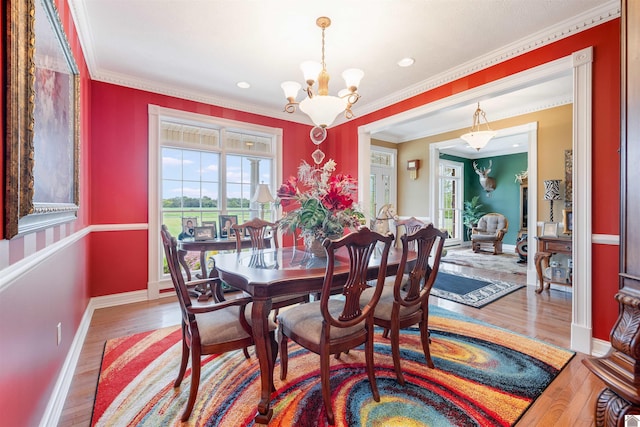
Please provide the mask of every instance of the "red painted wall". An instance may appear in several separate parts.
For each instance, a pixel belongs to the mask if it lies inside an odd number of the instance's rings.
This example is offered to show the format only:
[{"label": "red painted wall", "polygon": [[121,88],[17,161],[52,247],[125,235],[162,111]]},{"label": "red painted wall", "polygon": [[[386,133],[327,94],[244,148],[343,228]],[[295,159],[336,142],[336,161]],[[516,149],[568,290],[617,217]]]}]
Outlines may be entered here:
[{"label": "red painted wall", "polygon": [[[92,141],[90,176],[91,188],[91,224],[146,224],[148,220],[148,108],[150,104],[159,106],[283,129],[283,174],[284,178],[296,173],[301,158],[311,162],[311,154],[315,148],[309,138],[310,125],[304,125],[200,103],[99,82],[92,82],[92,103],[91,107]],[[148,260],[147,242],[148,236],[147,232],[125,231],[94,232],[91,241],[91,264],[90,279],[92,296],[108,295],[122,292],[146,289],[148,278],[146,267]],[[160,230],[148,230],[155,233]]]}]

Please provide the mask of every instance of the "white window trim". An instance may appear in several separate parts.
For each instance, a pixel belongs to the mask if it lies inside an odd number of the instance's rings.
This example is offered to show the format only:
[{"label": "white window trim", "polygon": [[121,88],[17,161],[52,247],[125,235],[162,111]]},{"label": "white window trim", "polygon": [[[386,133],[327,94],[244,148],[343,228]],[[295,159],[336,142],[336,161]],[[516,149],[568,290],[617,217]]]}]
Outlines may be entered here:
[{"label": "white window trim", "polygon": [[[173,287],[171,280],[159,273],[163,260],[163,253],[160,238],[161,216],[161,197],[158,190],[160,183],[161,176],[160,124],[163,119],[169,118],[198,125],[207,125],[240,132],[251,132],[274,135],[272,179],[272,188],[276,188],[277,183],[282,182],[282,137],[283,133],[282,129],[231,120],[167,108],[149,104],[148,109],[148,231],[148,270],[147,299],[160,299],[164,291]],[[173,294],[166,292],[167,297]],[[241,150],[236,153],[242,154]]]}]

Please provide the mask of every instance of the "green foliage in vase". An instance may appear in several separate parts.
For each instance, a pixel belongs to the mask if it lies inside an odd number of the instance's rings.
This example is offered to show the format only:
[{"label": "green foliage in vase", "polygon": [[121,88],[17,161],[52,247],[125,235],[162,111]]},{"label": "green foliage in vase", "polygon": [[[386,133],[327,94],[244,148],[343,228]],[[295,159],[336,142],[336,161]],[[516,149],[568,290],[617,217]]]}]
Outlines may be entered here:
[{"label": "green foliage in vase", "polygon": [[286,232],[292,232],[298,229],[300,237],[304,239],[305,245],[309,245],[315,240],[322,241],[327,237],[343,236],[345,228],[356,228],[364,218],[363,214],[357,209],[354,202],[357,188],[356,182],[351,176],[342,174],[333,175],[337,163],[331,159],[320,168],[314,167],[303,161],[298,170],[298,177],[291,177],[278,189],[278,202],[286,208],[292,205],[297,207],[287,212],[284,218],[280,221],[279,226]]}]

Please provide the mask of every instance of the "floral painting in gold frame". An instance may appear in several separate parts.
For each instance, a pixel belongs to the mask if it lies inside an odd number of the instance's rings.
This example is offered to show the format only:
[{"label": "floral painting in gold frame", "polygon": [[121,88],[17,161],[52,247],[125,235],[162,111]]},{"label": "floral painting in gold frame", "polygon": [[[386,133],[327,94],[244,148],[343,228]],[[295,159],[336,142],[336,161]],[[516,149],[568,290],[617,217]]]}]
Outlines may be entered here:
[{"label": "floral painting in gold frame", "polygon": [[6,28],[7,87],[5,136],[7,149],[4,237],[8,239],[76,218],[79,202],[79,72],[53,0],[9,0],[7,4],[11,25]]}]

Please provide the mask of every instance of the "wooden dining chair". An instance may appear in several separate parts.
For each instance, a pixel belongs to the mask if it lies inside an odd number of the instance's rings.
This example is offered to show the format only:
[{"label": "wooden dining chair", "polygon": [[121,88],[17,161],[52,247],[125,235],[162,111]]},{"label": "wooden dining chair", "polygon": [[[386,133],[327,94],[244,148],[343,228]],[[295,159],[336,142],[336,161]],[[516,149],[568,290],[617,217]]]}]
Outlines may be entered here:
[{"label": "wooden dining chair", "polygon": [[[239,252],[242,250],[241,244],[243,236],[248,235],[251,240],[251,250],[258,250],[266,248],[266,243],[270,236],[273,243],[273,247],[279,248],[277,232],[279,224],[266,221],[256,217],[242,224],[235,224],[230,227],[234,230],[236,241],[236,251]],[[296,294],[279,296],[272,299],[272,309],[274,312],[274,320],[277,316],[280,308],[301,303],[310,302],[309,293],[303,294]]]},{"label": "wooden dining chair", "polygon": [[[281,356],[281,380],[286,378],[288,366],[287,346],[289,338],[320,356],[322,394],[329,423],[334,424],[329,377],[330,373],[329,359],[331,354],[338,355],[364,343],[367,372],[374,399],[377,403],[380,399],[374,373],[373,346],[373,317],[374,309],[383,289],[388,256],[393,237],[392,233],[384,236],[365,227],[336,240],[325,239],[323,244],[327,252],[327,265],[320,300],[290,308],[279,314],[278,321]],[[362,292],[367,288],[367,274],[369,262],[379,242],[384,244],[375,287],[369,295],[369,301],[361,308],[360,304]],[[343,262],[349,262],[350,268],[346,281],[342,287],[342,294],[340,298],[330,298],[334,285],[334,268],[338,258]]]},{"label": "wooden dining chair", "polygon": [[[200,381],[201,361],[201,355],[217,354],[235,350],[243,349],[246,358],[250,357],[245,348],[254,344],[250,323],[251,319],[251,298],[244,297],[203,305],[193,306],[187,287],[197,282],[204,283],[210,279],[201,279],[186,283],[178,259],[177,241],[169,232],[166,225],[162,225],[161,234],[164,250],[172,280],[178,299],[182,315],[182,354],[178,376],[174,383],[174,387],[179,387],[184,377],[190,356],[192,370],[189,397],[181,418],[182,422],[189,419],[195,403]],[[274,364],[278,349],[275,339],[276,324],[270,321],[269,328],[270,332],[269,337],[273,351]]]},{"label": "wooden dining chair", "polygon": [[266,242],[270,237],[272,242],[273,247],[278,248],[279,244],[276,232],[277,230],[277,223],[269,222],[256,217],[242,224],[233,224],[231,227],[235,235],[236,243],[236,249],[239,253],[241,251],[242,239],[245,237],[249,237],[251,241],[251,249],[263,249],[267,247]]},{"label": "wooden dining chair", "polygon": [[[403,234],[413,234],[419,229],[427,225],[427,223],[416,218],[412,216],[412,217],[404,219],[400,219],[395,221],[396,229],[396,240]],[[402,234],[399,228],[404,228],[404,232]]]},{"label": "wooden dining chair", "polygon": [[[391,285],[388,280],[376,306],[373,318],[374,324],[381,327],[390,332],[390,336],[394,366],[398,382],[404,386],[405,381],[401,370],[399,344],[400,329],[406,328],[418,324],[420,332],[422,346],[427,364],[430,368],[434,368],[434,364],[431,358],[429,344],[428,317],[428,305],[430,292],[437,276],[444,243],[447,234],[433,227],[433,223],[424,228],[420,228],[412,234],[406,234],[401,237],[403,251],[400,264],[395,278]],[[415,245],[417,257],[407,276],[404,266],[408,265],[407,260],[411,244]],[[367,302],[378,290],[373,287],[363,292],[360,303],[361,308],[366,306]],[[428,263],[431,258],[433,263]]]}]

